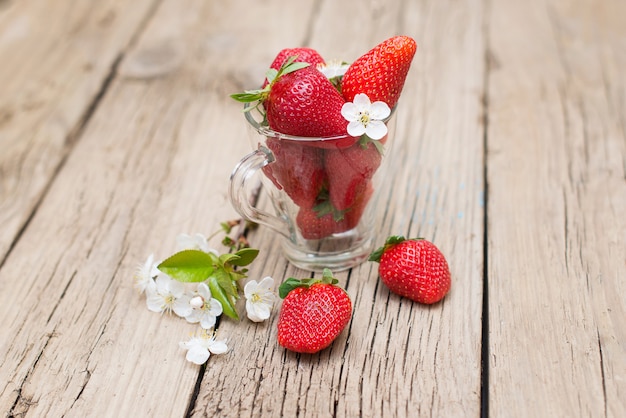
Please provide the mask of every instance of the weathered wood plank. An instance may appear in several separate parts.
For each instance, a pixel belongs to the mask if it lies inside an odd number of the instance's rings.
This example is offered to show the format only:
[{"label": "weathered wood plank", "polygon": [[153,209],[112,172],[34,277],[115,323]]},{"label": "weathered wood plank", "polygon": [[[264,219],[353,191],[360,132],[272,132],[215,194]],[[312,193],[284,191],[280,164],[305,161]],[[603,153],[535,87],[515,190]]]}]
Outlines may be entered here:
[{"label": "weathered wood plank", "polygon": [[0,260],[2,260],[35,209],[77,138],[85,119],[89,117],[90,109],[118,60],[146,17],[150,15],[155,0],[145,0],[129,2],[116,0],[98,1],[32,1],[4,2],[0,5],[0,103],[0,218]]},{"label": "weathered wood plank", "polygon": [[236,67],[240,54],[248,53],[244,43],[255,35],[241,25],[241,31],[223,37],[219,29],[238,26],[240,4],[226,13],[224,4],[173,1],[162,4],[146,31],[155,35],[141,38],[120,65],[120,76],[115,78],[25,231],[0,270],[0,336],[0,411],[17,415],[42,416],[183,416],[200,370],[188,364],[178,344],[197,328],[180,319],[150,313],[132,287],[134,267],[152,252],[165,257],[174,250],[174,237],[181,232],[212,232],[220,222],[235,216],[225,197],[229,173],[241,155],[248,151],[248,145],[230,139],[244,137],[245,127],[240,124],[238,108],[226,95],[250,69]]},{"label": "weathered wood plank", "polygon": [[[429,308],[415,304],[391,294],[378,282],[376,265],[369,263],[337,275],[354,301],[354,314],[350,326],[330,348],[316,355],[295,355],[280,348],[276,342],[276,316],[267,324],[222,322],[219,335],[229,339],[230,354],[209,359],[193,416],[361,416],[478,416],[480,409],[480,346],[481,336],[483,180],[482,146],[483,142],[482,111],[484,52],[481,1],[464,5],[449,2],[364,4],[360,2],[323,2],[313,18],[311,35],[293,38],[317,49],[326,57],[354,59],[378,42],[394,34],[404,33],[414,37],[420,45],[399,108],[394,165],[397,171],[387,196],[389,207],[381,227],[381,240],[390,233],[426,237],[436,242],[449,258],[453,275],[452,291],[443,303]],[[251,276],[258,278],[271,273],[276,279],[309,274],[283,265],[272,232],[262,228],[249,236],[254,246],[259,246],[266,261],[252,265]]]},{"label": "weathered wood plank", "polygon": [[562,1],[549,3],[539,0],[528,2],[493,2],[488,24],[492,58],[489,74],[488,180],[489,184],[488,230],[490,351],[490,410],[493,417],[514,413],[519,416],[625,416],[626,410],[624,399],[626,376],[626,328],[623,319],[626,315],[626,242],[626,184],[625,180],[626,142],[626,88],[626,27],[623,23],[626,8],[623,2]]}]

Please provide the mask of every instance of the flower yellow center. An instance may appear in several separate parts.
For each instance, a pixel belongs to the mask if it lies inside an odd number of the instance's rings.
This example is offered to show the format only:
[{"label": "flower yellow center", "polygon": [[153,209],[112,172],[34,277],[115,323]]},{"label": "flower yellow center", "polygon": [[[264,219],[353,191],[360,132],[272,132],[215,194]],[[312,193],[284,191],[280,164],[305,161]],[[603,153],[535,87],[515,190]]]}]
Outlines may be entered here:
[{"label": "flower yellow center", "polygon": [[256,303],[260,301],[261,300],[261,296],[257,293],[253,293],[255,294],[252,294],[251,299],[252,303]]},{"label": "flower yellow center", "polygon": [[368,112],[360,112],[360,122],[366,127],[370,120],[370,116]]}]

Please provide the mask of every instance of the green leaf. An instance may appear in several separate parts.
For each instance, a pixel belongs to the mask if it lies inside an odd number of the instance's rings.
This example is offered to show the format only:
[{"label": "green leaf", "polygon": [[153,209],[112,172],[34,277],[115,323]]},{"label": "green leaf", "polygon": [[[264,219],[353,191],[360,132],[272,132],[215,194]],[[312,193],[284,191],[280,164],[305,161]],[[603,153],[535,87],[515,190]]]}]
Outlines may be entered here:
[{"label": "green leaf", "polygon": [[302,281],[298,279],[294,278],[289,278],[283,282],[279,287],[279,294],[280,298],[284,299],[290,291],[298,287],[302,287]]},{"label": "green leaf", "polygon": [[159,270],[177,280],[183,282],[200,282],[204,281],[214,272],[216,259],[213,255],[197,250],[184,250],[173,255],[165,260],[157,266]]},{"label": "green leaf", "polygon": [[386,243],[382,247],[378,248],[371,253],[367,261],[379,262],[382,255],[389,247],[393,246],[402,242],[406,240],[404,236],[391,236],[387,238]]},{"label": "green leaf", "polygon": [[280,75],[284,75],[298,70],[306,67],[310,66],[310,63],[302,62],[294,62],[284,67],[284,68]]},{"label": "green leaf", "polygon": [[209,278],[208,286],[211,291],[212,297],[216,299],[221,303],[224,314],[233,319],[239,320],[238,314],[235,308],[235,304],[233,298],[229,297],[228,295],[220,285],[217,278],[213,276]]},{"label": "green leaf", "polygon": [[228,253],[221,255],[219,258],[221,264],[224,265],[227,263],[233,264],[233,261],[237,260],[239,257],[238,255],[231,253]]},{"label": "green leaf", "polygon": [[326,268],[323,270],[323,274],[322,278],[311,278],[303,279],[289,278],[282,283],[279,287],[279,294],[280,298],[284,299],[290,291],[296,288],[301,287],[305,287],[307,288],[317,283],[333,284],[333,285],[338,283],[338,280],[334,278],[330,269]]},{"label": "green leaf", "polygon": [[266,78],[269,84],[270,82],[270,84],[274,81],[278,74],[278,70],[274,69],[275,68],[270,68],[266,73]]},{"label": "green leaf", "polygon": [[238,299],[238,295],[237,288],[235,282],[231,276],[226,270],[222,268],[217,268],[211,278],[215,278],[220,287],[224,292],[235,300]]},{"label": "green leaf", "polygon": [[237,101],[245,103],[249,103],[259,101],[264,99],[265,90],[247,90],[242,93],[231,94],[230,97]]},{"label": "green leaf", "polygon": [[259,249],[247,248],[242,248],[234,254],[239,257],[234,260],[229,261],[230,265],[238,266],[242,267],[251,264],[255,260],[259,253]]}]

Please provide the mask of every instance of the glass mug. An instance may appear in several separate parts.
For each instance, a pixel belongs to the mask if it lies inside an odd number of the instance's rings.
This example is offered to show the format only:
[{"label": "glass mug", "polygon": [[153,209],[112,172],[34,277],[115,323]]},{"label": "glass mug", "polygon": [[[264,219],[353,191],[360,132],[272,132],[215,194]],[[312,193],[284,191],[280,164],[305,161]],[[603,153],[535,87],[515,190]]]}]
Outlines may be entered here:
[{"label": "glass mug", "polygon": [[[386,121],[388,133],[378,141],[363,137],[342,136],[328,137],[299,137],[277,133],[261,123],[262,116],[255,117],[246,103],[244,113],[254,151],[244,157],[234,169],[230,177],[229,198],[234,209],[245,219],[268,227],[280,234],[283,253],[292,264],[305,270],[320,271],[324,268],[339,271],[353,267],[365,261],[373,249],[377,227],[389,182],[385,178],[394,128],[394,111]],[[258,181],[256,174],[261,174],[262,190],[266,192],[273,207],[274,214],[256,207],[250,202],[257,192]]]}]

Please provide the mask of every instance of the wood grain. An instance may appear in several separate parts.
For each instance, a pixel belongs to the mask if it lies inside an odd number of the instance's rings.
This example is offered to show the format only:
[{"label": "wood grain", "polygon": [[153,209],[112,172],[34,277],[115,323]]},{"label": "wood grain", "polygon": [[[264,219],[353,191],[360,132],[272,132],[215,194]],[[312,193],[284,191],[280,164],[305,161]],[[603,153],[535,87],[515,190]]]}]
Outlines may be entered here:
[{"label": "wood grain", "polygon": [[[329,37],[321,21],[332,27],[339,18],[354,10],[353,5],[324,3],[315,18],[309,44],[329,56],[345,53],[352,60],[378,42],[396,33],[404,33],[414,37],[420,45],[398,109],[396,148],[390,158],[397,170],[384,195],[389,207],[381,220],[379,243],[390,233],[424,237],[434,240],[451,260],[453,275],[453,290],[444,303],[428,308],[392,295],[378,280],[376,264],[370,263],[337,275],[354,302],[354,314],[350,326],[329,349],[315,355],[294,355],[276,345],[276,315],[269,324],[223,321],[219,333],[228,338],[233,349],[228,356],[211,358],[203,378],[193,416],[414,416],[428,415],[441,416],[478,415],[480,411],[480,338],[482,279],[482,103],[484,48],[481,5],[477,2],[450,13],[451,3],[441,2],[426,5],[392,4],[380,9],[356,11],[355,26],[345,25],[340,29],[353,43],[342,43]],[[251,267],[251,276],[270,274],[279,279],[288,276],[305,277],[309,274],[275,262],[273,255],[269,262]],[[260,229],[249,237],[266,254],[275,251],[274,234]]]},{"label": "wood grain", "polygon": [[129,2],[112,0],[94,2],[57,0],[46,2],[28,1],[10,2],[0,5],[0,81],[0,197],[0,264],[40,203],[49,185],[79,137],[84,124],[115,69],[117,62],[151,13],[154,1],[148,0]]},{"label": "wood grain", "polygon": [[[188,0],[45,2],[0,0],[0,337],[0,413],[4,416],[227,416],[625,416],[626,348],[626,243],[626,48],[625,5],[617,0],[501,1],[256,1],[207,2]],[[258,85],[276,52],[285,47],[312,46],[328,59],[355,59],[373,45],[397,33],[415,37],[419,45],[398,109],[385,209],[381,215],[378,242],[392,234],[431,239],[445,254],[452,270],[452,289],[442,303],[424,307],[392,294],[378,281],[377,265],[370,262],[336,275],[354,302],[352,322],[330,348],[315,355],[298,355],[281,349],[276,342],[276,313],[266,324],[222,318],[216,337],[228,341],[229,353],[212,356],[204,368],[189,364],[178,344],[198,328],[177,317],[150,313],[132,285],[135,268],[153,252],[158,260],[174,252],[177,234],[200,232],[210,236],[222,221],[237,218],[226,197],[231,168],[252,148],[239,107],[228,95]],[[275,234],[262,226],[246,236],[262,252],[248,273],[255,280],[271,274],[276,281],[312,275],[287,263]],[[270,207],[263,193],[258,205]],[[210,245],[221,248],[217,237]]]},{"label": "wood grain", "polygon": [[626,10],[622,2],[553,2],[533,1],[523,5],[493,2],[489,22],[492,63],[489,73],[488,171],[489,193],[488,231],[490,352],[490,409],[493,416],[506,415],[513,411],[520,416],[622,416],[626,412],[623,394],[626,369],[623,320],[625,313],[626,210],[624,72],[626,60],[626,29],[616,16],[624,16]]}]

